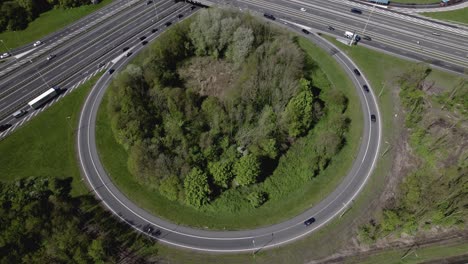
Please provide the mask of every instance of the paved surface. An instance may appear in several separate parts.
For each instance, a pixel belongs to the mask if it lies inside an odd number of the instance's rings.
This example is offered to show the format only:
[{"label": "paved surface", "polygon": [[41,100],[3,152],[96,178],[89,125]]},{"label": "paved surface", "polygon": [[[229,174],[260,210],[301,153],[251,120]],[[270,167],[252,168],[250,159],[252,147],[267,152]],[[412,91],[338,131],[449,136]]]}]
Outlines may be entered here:
[{"label": "paved surface", "polygon": [[[226,252],[258,250],[294,241],[316,230],[344,211],[350,205],[369,177],[377,161],[381,135],[381,119],[373,92],[365,94],[360,87],[367,82],[363,76],[357,77],[350,71],[355,67],[351,61],[335,47],[312,33],[309,38],[328,50],[352,78],[357,88],[364,114],[364,130],[360,150],[351,170],[336,190],[315,207],[283,223],[254,230],[230,232],[215,232],[188,228],[168,223],[149,214],[136,206],[115,188],[103,169],[97,156],[94,139],[94,125],[97,108],[110,78],[107,74],[100,80],[88,97],[80,119],[80,128],[77,134],[80,162],[84,173],[96,194],[111,211],[140,231],[150,224],[161,231],[153,236],[164,243],[199,250]],[[168,20],[176,22],[175,15],[179,13],[189,14],[189,5],[182,3],[175,3],[171,0],[156,1],[154,6],[147,6],[145,1],[121,1],[101,14],[114,13],[83,31],[79,27],[71,28],[72,37],[64,40],[60,38],[40,47],[15,61],[9,60],[0,67],[4,72],[0,80],[0,123],[24,122],[8,117],[15,109],[26,109],[25,103],[51,86],[58,85],[62,88],[70,89],[86,76],[97,71],[100,63],[118,70],[126,63],[127,57],[121,56],[123,47],[131,47],[135,53],[143,48],[138,37],[144,35],[153,40],[157,34],[149,34],[150,28],[159,27]],[[372,41],[362,41],[361,44],[417,60],[427,61],[436,66],[456,72],[463,72],[468,64],[466,57],[468,53],[468,32],[465,28],[418,18],[407,14],[341,0],[320,1],[316,0],[243,0],[231,1],[226,0],[213,2],[259,13],[267,12],[273,14],[281,21],[296,30],[307,28],[325,32],[330,25],[336,29],[327,33],[339,37],[346,31],[355,31],[359,34],[371,36]],[[306,228],[302,222],[312,216],[318,220],[312,225]],[[350,7],[358,7],[364,11],[362,15],[349,13]],[[369,119],[370,112],[377,115],[377,123],[371,123]],[[44,57],[53,52],[57,57],[48,62]],[[17,68],[7,69],[22,60],[28,60]],[[306,12],[299,11],[301,7],[307,8]]]},{"label": "paved surface", "polygon": [[[172,0],[162,0],[146,6],[146,1],[136,0],[115,1],[124,5],[114,5],[110,8],[99,12],[106,19],[95,24],[91,18],[92,26],[88,25],[84,26],[86,30],[78,26],[69,30],[69,35],[51,37],[57,41],[46,42],[34,50],[26,56],[19,59],[10,58],[0,70],[5,72],[0,78],[0,124],[10,124],[14,125],[7,131],[0,133],[0,139],[4,137],[37,112],[29,108],[28,102],[51,87],[59,87],[64,90],[69,89],[81,80],[100,69],[105,69],[112,66],[111,61],[121,54],[126,54],[122,48],[142,45],[139,37],[144,36],[148,37],[157,34],[165,28],[160,20],[178,22],[177,14],[185,12],[189,13],[189,4],[176,3]],[[18,119],[11,117],[11,113],[20,109],[29,111],[28,115]],[[52,59],[47,61],[46,57],[51,54],[57,55]],[[150,32],[154,28],[160,29],[155,33]],[[113,15],[108,17],[105,12]]]},{"label": "paved surface", "polygon": [[[158,218],[138,207],[116,188],[102,166],[97,153],[95,139],[95,124],[98,108],[106,89],[111,79],[109,75],[104,76],[95,86],[87,99],[81,114],[78,135],[78,145],[80,164],[88,182],[104,205],[116,215],[136,229],[142,232],[149,226],[159,231],[153,237],[164,243],[176,246],[203,251],[224,252],[237,252],[258,250],[288,243],[300,238],[318,229],[348,208],[369,178],[375,166],[380,146],[381,134],[381,121],[375,96],[373,92],[367,93],[362,90],[362,84],[368,84],[363,75],[357,76],[352,72],[356,67],[350,59],[336,48],[315,35],[309,35],[310,39],[331,52],[353,81],[359,95],[364,116],[364,126],[361,147],[352,168],[337,189],[317,205],[298,216],[278,224],[253,230],[237,231],[210,231],[190,228],[176,225]],[[302,223],[312,216],[316,219],[315,223],[307,227]],[[370,120],[370,114],[375,114],[378,121],[373,124]],[[117,65],[118,70],[124,65],[124,61]]]}]

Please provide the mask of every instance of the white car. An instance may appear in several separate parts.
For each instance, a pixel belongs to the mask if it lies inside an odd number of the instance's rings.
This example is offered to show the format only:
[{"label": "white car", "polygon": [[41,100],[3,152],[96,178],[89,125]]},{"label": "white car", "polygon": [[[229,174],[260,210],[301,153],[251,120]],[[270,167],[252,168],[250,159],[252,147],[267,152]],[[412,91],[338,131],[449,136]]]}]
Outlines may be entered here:
[{"label": "white car", "polygon": [[4,54],[0,55],[0,59],[3,59],[8,57],[11,55],[8,53],[2,53]]},{"label": "white car", "polygon": [[32,45],[35,47],[37,47],[41,45],[43,43],[41,41],[37,41]]},{"label": "white car", "polygon": [[304,12],[307,10],[304,8],[299,9]]}]

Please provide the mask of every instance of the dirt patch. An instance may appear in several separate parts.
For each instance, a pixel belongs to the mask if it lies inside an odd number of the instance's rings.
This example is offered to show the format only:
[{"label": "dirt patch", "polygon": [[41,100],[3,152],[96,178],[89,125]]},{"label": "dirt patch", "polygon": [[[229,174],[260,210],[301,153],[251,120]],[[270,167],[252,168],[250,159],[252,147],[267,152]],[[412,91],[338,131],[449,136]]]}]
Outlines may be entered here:
[{"label": "dirt patch", "polygon": [[218,60],[208,57],[194,57],[188,61],[178,70],[181,77],[186,81],[187,87],[191,87],[199,94],[203,96],[214,96],[222,100],[226,94],[233,86],[237,81],[239,73],[234,70],[234,66],[224,60]]}]

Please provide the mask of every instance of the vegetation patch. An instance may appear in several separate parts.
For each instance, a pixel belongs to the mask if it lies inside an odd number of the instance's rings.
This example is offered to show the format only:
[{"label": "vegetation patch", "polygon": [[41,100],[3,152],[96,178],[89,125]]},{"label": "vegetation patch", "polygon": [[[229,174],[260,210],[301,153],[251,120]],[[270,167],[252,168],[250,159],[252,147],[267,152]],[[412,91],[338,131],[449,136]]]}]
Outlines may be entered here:
[{"label": "vegetation patch", "polygon": [[467,24],[468,24],[468,8],[461,8],[463,9],[451,10],[453,11],[435,12],[429,12],[423,13],[421,14],[432,18],[444,20],[452,22]]},{"label": "vegetation patch", "polygon": [[[158,214],[176,221],[201,226],[204,218],[226,219],[241,215],[249,215],[263,208],[274,208],[293,193],[302,192],[304,186],[316,180],[317,175],[330,165],[332,159],[346,144],[345,138],[350,122],[347,116],[348,99],[340,90],[332,86],[316,64],[304,55],[296,39],[249,16],[217,10],[206,10],[193,20],[182,23],[163,35],[160,40],[121,73],[111,85],[107,98],[107,110],[114,137],[128,154],[127,162],[129,171],[141,185],[154,190],[152,197],[161,195],[167,198],[158,202],[172,205],[150,205]],[[110,155],[100,138],[105,128],[98,128],[97,132],[99,148],[105,165]],[[179,217],[174,212],[167,214],[161,207],[178,208],[186,212],[186,217]],[[237,223],[231,220],[208,226],[235,228]],[[114,169],[109,169],[112,177],[126,177]],[[254,226],[264,222],[261,218],[246,226]],[[203,65],[207,71],[200,70],[199,65]],[[337,183],[335,178],[330,178],[329,182]],[[121,163],[113,165],[123,168]]]}]

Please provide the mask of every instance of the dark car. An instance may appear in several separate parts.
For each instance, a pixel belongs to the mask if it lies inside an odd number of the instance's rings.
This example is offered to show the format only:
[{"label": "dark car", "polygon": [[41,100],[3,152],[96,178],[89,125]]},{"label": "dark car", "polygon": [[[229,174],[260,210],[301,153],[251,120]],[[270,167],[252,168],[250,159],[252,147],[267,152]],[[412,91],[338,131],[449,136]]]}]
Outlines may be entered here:
[{"label": "dark car", "polygon": [[128,52],[126,53],[126,57],[130,57],[132,54],[131,50],[130,52]]},{"label": "dark car", "polygon": [[130,48],[128,47],[124,47],[123,50],[124,53],[126,51]]},{"label": "dark car", "polygon": [[113,69],[109,69],[108,72],[110,76],[115,70]]},{"label": "dark car", "polygon": [[11,124],[3,124],[1,125],[0,126],[0,132],[2,132],[6,130],[12,126]]},{"label": "dark car", "polygon": [[306,226],[308,226],[315,222],[315,218],[313,217],[308,219],[304,222],[305,227]]},{"label": "dark car", "polygon": [[276,19],[273,15],[266,13],[264,13],[264,17],[271,20],[275,20]]},{"label": "dark car", "polygon": [[191,8],[191,10],[193,10],[197,8],[197,7],[192,5]]},{"label": "dark car", "polygon": [[362,88],[363,86],[364,91],[369,92],[369,89],[367,85],[363,85]]},{"label": "dark car", "polygon": [[179,19],[183,17],[183,14],[179,14],[177,17],[178,19],[179,17]]},{"label": "dark car", "polygon": [[361,14],[362,14],[362,11],[361,10],[356,8],[352,8],[351,11],[352,13]]},{"label": "dark car", "polygon": [[336,29],[334,27],[330,26],[328,26],[328,30],[334,31]]},{"label": "dark car", "polygon": [[355,38],[354,38],[356,42],[360,41],[361,39],[362,38],[358,35],[355,35]]},{"label": "dark car", "polygon": [[142,41],[141,44],[144,45],[148,44],[148,41],[144,40],[146,41]]},{"label": "dark car", "polygon": [[104,64],[106,63],[102,62],[98,64],[98,68],[104,67],[106,65]]},{"label": "dark car", "polygon": [[150,0],[146,2],[146,5],[148,5],[154,2],[151,0]]},{"label": "dark car", "polygon": [[304,29],[302,29],[302,32],[306,34],[310,34],[310,32],[308,30]]},{"label": "dark car", "polygon": [[156,33],[158,30],[158,28],[154,28],[151,30],[152,33]]},{"label": "dark car", "polygon": [[172,23],[172,22],[167,22],[166,21],[165,26],[168,27],[173,24]]},{"label": "dark car", "polygon": [[51,60],[57,56],[54,54],[50,54],[47,58],[47,60]]},{"label": "dark car", "polygon": [[362,75],[360,74],[359,70],[355,69],[352,71],[358,76]]},{"label": "dark car", "polygon": [[371,120],[372,122],[376,122],[376,116],[373,114],[371,114]]},{"label": "dark car", "polygon": [[370,36],[365,35],[364,37],[363,35],[363,39],[369,41],[371,41],[372,40]]},{"label": "dark car", "polygon": [[138,39],[143,40],[147,39],[146,38],[146,36],[142,36]]},{"label": "dark car", "polygon": [[147,229],[146,227],[144,231],[149,234],[152,234],[154,230],[151,226],[148,226]]}]

